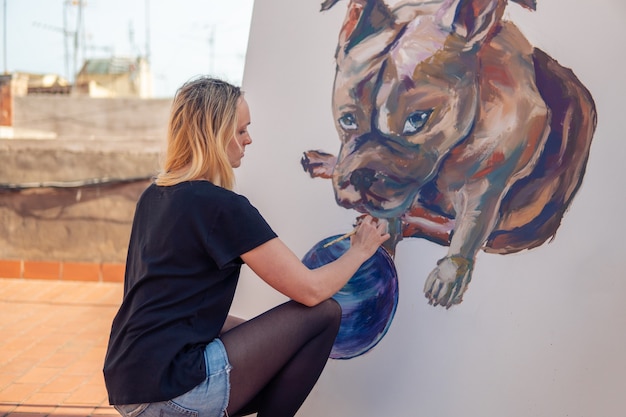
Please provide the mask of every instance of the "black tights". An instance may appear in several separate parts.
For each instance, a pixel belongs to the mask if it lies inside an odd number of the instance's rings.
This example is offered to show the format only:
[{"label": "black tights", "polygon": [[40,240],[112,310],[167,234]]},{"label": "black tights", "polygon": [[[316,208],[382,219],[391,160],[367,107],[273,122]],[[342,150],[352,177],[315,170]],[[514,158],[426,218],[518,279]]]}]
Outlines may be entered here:
[{"label": "black tights", "polygon": [[334,300],[330,299],[312,308],[290,301],[244,323],[225,333],[220,337],[225,346],[232,369],[230,376],[231,391],[229,404],[227,409],[229,416],[241,416],[257,412],[259,417],[271,417],[294,416],[316,383],[327,361],[341,322],[341,308]]}]

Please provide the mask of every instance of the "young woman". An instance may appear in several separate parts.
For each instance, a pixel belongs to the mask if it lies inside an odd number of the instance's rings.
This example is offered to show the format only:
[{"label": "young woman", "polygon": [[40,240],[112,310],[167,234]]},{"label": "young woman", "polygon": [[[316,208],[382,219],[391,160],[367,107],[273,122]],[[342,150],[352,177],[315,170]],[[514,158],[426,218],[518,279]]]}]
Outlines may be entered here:
[{"label": "young woman", "polygon": [[[179,416],[200,417],[234,416],[255,413],[260,417],[293,416],[307,397],[325,366],[340,324],[341,310],[332,297],[388,237],[385,224],[368,217],[361,222],[347,252],[336,261],[314,270],[308,269],[280,239],[246,198],[232,191],[234,180],[233,168],[239,167],[246,148],[252,141],[248,131],[250,112],[241,90],[224,81],[203,77],[188,82],[179,89],[174,99],[169,122],[168,145],[162,170],[138,201],[129,244],[124,287],[124,300],[113,322],[104,368],[104,374],[110,402],[125,417]],[[228,316],[242,264],[246,263],[259,277],[292,300],[246,322]]]}]

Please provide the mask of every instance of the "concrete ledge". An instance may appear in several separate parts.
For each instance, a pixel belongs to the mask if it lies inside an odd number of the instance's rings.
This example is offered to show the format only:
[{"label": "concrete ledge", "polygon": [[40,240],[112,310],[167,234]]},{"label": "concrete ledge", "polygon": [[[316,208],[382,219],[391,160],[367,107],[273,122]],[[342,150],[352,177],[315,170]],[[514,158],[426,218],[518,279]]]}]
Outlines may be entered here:
[{"label": "concrete ledge", "polygon": [[159,165],[159,156],[162,149],[162,142],[152,140],[129,140],[125,141],[105,140],[67,140],[59,139],[47,140],[25,139],[0,139],[0,183],[4,185],[55,182],[72,182],[106,178],[123,179],[149,177],[157,172]]},{"label": "concrete ledge", "polygon": [[39,140],[56,139],[58,135],[54,132],[48,131],[42,131],[30,129],[16,128],[5,126],[0,126],[0,139],[34,139]]}]

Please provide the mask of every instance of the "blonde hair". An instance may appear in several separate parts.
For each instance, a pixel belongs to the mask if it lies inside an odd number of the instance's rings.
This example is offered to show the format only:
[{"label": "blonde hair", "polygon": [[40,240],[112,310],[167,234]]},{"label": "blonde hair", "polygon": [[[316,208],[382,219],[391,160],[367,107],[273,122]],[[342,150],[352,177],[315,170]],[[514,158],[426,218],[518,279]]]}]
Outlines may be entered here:
[{"label": "blonde hair", "polygon": [[234,185],[234,173],[226,152],[229,143],[235,135],[237,124],[237,105],[243,93],[240,88],[218,79],[203,76],[189,81],[178,89],[172,104],[168,127],[167,148],[160,171],[156,178],[156,185],[171,186],[187,180],[205,179],[224,188],[231,189]]}]

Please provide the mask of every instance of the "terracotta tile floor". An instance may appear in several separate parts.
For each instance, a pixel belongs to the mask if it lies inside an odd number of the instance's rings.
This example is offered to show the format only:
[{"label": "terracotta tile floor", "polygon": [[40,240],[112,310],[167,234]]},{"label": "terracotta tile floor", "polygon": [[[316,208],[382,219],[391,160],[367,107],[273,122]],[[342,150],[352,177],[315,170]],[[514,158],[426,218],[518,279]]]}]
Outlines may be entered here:
[{"label": "terracotta tile floor", "polygon": [[0,279],[0,417],[23,417],[68,416],[79,417],[96,416],[100,417],[119,416],[108,404],[102,373],[102,367],[111,321],[121,300],[123,288],[121,283],[106,283],[34,280],[28,279]]}]

